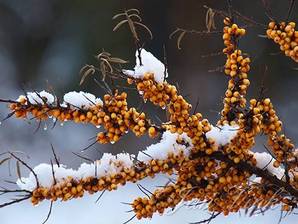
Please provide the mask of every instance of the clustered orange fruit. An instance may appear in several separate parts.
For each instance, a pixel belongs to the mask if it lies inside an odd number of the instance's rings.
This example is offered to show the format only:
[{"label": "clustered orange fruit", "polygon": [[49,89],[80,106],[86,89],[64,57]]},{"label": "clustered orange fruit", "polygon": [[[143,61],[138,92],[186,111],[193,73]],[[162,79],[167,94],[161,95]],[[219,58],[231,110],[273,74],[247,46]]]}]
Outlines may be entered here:
[{"label": "clustered orange fruit", "polygon": [[294,158],[294,145],[285,135],[281,133],[282,129],[282,123],[278,117],[272,103],[268,97],[260,102],[257,103],[257,107],[258,107],[262,114],[262,123],[261,128],[264,133],[268,135],[268,144],[272,151],[275,156],[276,160],[274,163],[274,167],[279,167],[281,163],[286,162]]},{"label": "clustered orange fruit", "polygon": [[155,105],[157,105],[163,108],[167,108],[170,116],[169,121],[163,125],[164,128],[171,131],[172,133],[176,133],[180,134],[185,133],[192,139],[192,143],[199,148],[205,148],[206,144],[206,140],[203,136],[203,134],[209,131],[211,127],[207,119],[202,119],[202,114],[198,113],[190,115],[191,105],[185,100],[183,96],[178,94],[176,87],[170,84],[165,81],[162,83],[157,83],[154,79],[154,74],[148,73],[145,74],[143,79],[135,79],[129,78],[128,81],[129,84],[135,83],[137,87],[138,91],[142,93],[144,100],[149,100]]},{"label": "clustered orange fruit", "polygon": [[[251,167],[256,167],[256,160],[250,149],[254,146],[256,135],[262,132],[268,136],[269,144],[276,158],[275,167],[290,160],[288,169],[293,173],[289,183],[293,188],[298,189],[297,156],[294,151],[294,145],[281,133],[282,124],[277,115],[269,98],[259,100],[251,99],[249,108],[246,104],[246,97],[247,89],[250,83],[247,74],[250,69],[250,59],[238,49],[238,40],[246,31],[226,17],[224,21],[223,37],[225,47],[223,51],[227,56],[225,71],[229,78],[228,88],[225,94],[224,105],[218,125],[228,124],[238,128],[236,137],[229,143],[225,145],[217,145],[216,140],[206,137],[206,133],[212,129],[208,120],[203,118],[200,113],[190,115],[191,106],[177,90],[175,86],[171,85],[166,81],[158,84],[154,79],[154,74],[148,73],[141,79],[129,78],[127,83],[136,85],[139,92],[145,101],[148,100],[159,107],[167,109],[170,116],[168,122],[162,124],[162,130],[169,130],[173,133],[186,133],[191,140],[193,146],[190,155],[186,156],[182,151],[178,154],[169,154],[166,160],[151,160],[148,164],[138,162],[131,168],[124,168],[114,175],[97,178],[93,177],[77,180],[71,178],[53,185],[50,189],[41,187],[33,191],[32,202],[35,204],[46,198],[54,201],[58,199],[66,200],[82,196],[85,191],[92,193],[105,190],[113,190],[129,181],[135,182],[147,176],[153,177],[158,172],[171,174],[175,171],[177,175],[176,182],[156,190],[147,198],[138,198],[131,204],[138,219],[151,217],[155,212],[162,213],[168,208],[173,208],[182,201],[190,201],[194,199],[207,202],[209,211],[223,213],[224,215],[254,206],[259,208],[281,204],[284,211],[289,211],[297,205],[297,198],[291,197],[282,197],[290,193],[285,191],[279,194],[280,190],[267,179],[262,178],[260,183],[251,183],[250,179],[254,173],[250,170],[242,168],[243,163]],[[96,123],[104,125],[106,132],[98,134],[98,142],[104,143],[117,141],[121,135],[130,129],[139,137],[148,131],[150,137],[155,137],[160,131],[147,120],[144,113],[139,113],[133,108],[129,109],[126,102],[127,94],[115,92],[113,96],[107,94],[104,98],[104,105],[97,109],[96,113],[86,117],[92,121],[94,115]],[[23,109],[26,103],[11,104],[11,109],[17,111],[23,110],[25,114],[37,108]],[[178,144],[188,144],[181,139],[177,139]],[[72,110],[70,117],[72,119]]]},{"label": "clustered orange fruit", "polygon": [[230,78],[227,89],[225,93],[224,104],[224,108],[221,113],[222,115],[221,124],[225,123],[234,124],[236,119],[238,119],[241,112],[240,108],[245,108],[246,104],[245,96],[247,92],[247,89],[250,84],[247,73],[250,69],[250,58],[243,55],[241,50],[237,49],[237,43],[238,39],[246,33],[245,29],[239,28],[237,24],[233,24],[230,19],[226,18],[224,21],[225,25],[226,25],[223,30],[223,38],[225,46],[226,46],[223,51],[227,58],[225,66],[225,74],[229,76]]},{"label": "clustered orange fruit", "polygon": [[248,172],[239,170],[234,167],[229,167],[227,163],[213,160],[200,154],[197,160],[185,160],[178,172],[178,181],[174,184],[170,184],[153,192],[149,197],[139,198],[135,199],[132,204],[133,209],[138,219],[152,217],[153,213],[157,212],[161,214],[168,208],[173,208],[182,201],[190,201],[194,199],[201,201],[208,201],[208,207],[209,211],[222,213],[227,216],[230,212],[237,212],[241,209],[246,209],[255,206],[260,208],[283,203],[283,210],[289,211],[291,208],[289,199],[284,198],[269,187],[266,189],[263,185],[259,184],[249,185],[247,179],[252,175]]},{"label": "clustered orange fruit", "polygon": [[181,189],[179,185],[175,184],[170,184],[161,189],[158,189],[150,195],[150,198],[142,198],[140,197],[134,200],[132,204],[133,211],[135,212],[137,219],[146,218],[150,218],[152,217],[154,213],[159,212],[157,213],[163,214],[166,209],[169,208],[174,208],[180,201],[181,203],[182,198],[180,194]]},{"label": "clustered orange fruit", "polygon": [[296,25],[295,22],[285,22],[277,23],[273,21],[271,21],[268,25],[268,27],[266,33],[268,38],[274,40],[275,43],[279,44],[281,52],[282,50],[286,56],[290,57],[296,62],[298,62],[298,31],[294,29]]},{"label": "clustered orange fruit", "polygon": [[[93,194],[97,192],[107,190],[109,191],[116,190],[118,186],[127,184],[125,182],[132,182],[134,183],[146,177],[151,177],[153,178],[155,174],[160,173],[165,173],[172,176],[174,170],[177,169],[185,158],[183,151],[179,151],[181,152],[176,154],[169,154],[167,159],[163,160],[153,159],[146,163],[138,161],[131,167],[125,167],[120,164],[116,164],[119,169],[119,172],[105,176],[99,177],[92,176],[81,179],[75,179],[71,177],[55,183],[49,188],[41,186],[36,188],[32,193],[31,202],[35,205],[39,203],[45,199],[53,201],[60,199],[63,201],[66,201],[75,198],[82,197],[86,191],[90,194]],[[100,164],[100,161],[96,161],[95,163]]]},{"label": "clustered orange fruit", "polygon": [[217,197],[209,204],[209,210],[213,212],[221,212],[225,215],[227,215],[231,212],[237,212],[241,209],[247,209],[251,208],[255,206],[261,208],[272,207],[281,203],[281,202],[285,203],[284,206],[285,210],[291,207],[286,204],[290,202],[283,200],[282,196],[274,193],[276,192],[270,189],[263,188],[258,184],[254,185],[246,186],[244,185],[240,187],[231,187],[227,193],[223,192],[219,192]]},{"label": "clustered orange fruit", "polygon": [[98,119],[97,115],[102,109],[102,105],[98,104],[99,105],[94,105],[87,109],[72,108],[70,105],[66,106],[62,106],[57,103],[55,104],[31,104],[25,96],[20,96],[18,102],[12,103],[9,106],[10,110],[12,110],[17,118],[27,118],[28,114],[31,114],[35,119],[40,120],[45,120],[50,118],[48,117],[52,117],[62,122],[72,120],[77,123],[91,123],[96,126],[100,125],[100,121]]},{"label": "clustered orange fruit", "polygon": [[127,95],[125,92],[119,93],[115,91],[114,95],[105,94],[104,99],[104,105],[94,105],[89,108],[80,109],[71,107],[71,106],[64,107],[60,105],[40,104],[34,104],[28,103],[26,97],[20,97],[18,102],[12,103],[8,106],[15,114],[16,118],[26,118],[29,113],[38,120],[45,120],[51,117],[53,117],[62,122],[67,121],[73,121],[77,123],[90,123],[96,126],[104,125],[105,131],[97,134],[97,141],[102,144],[112,142],[117,142],[123,134],[124,135],[129,129],[138,137],[148,132],[150,137],[157,137],[156,127],[151,125],[149,120],[147,120],[145,114],[139,112],[134,108],[128,108],[127,103]]},{"label": "clustered orange fruit", "polygon": [[148,121],[146,119],[145,113],[140,113],[134,108],[128,108],[127,103],[127,94],[124,92],[120,94],[116,91],[113,96],[109,95],[104,95],[104,107],[102,111],[98,115],[99,119],[99,123],[104,125],[106,132],[102,132],[98,133],[97,138],[98,142],[102,144],[112,142],[117,142],[123,134],[124,135],[128,130],[128,129],[132,130],[138,137],[146,133],[149,125]]}]

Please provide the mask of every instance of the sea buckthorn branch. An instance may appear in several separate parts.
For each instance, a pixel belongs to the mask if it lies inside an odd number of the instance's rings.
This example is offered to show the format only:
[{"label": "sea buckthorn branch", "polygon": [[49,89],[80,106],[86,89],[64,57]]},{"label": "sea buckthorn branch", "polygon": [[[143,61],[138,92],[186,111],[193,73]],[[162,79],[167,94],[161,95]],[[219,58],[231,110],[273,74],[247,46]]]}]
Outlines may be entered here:
[{"label": "sea buckthorn branch", "polygon": [[230,18],[226,17],[224,20],[225,27],[223,29],[223,38],[225,47],[222,53],[226,54],[227,58],[225,66],[225,74],[229,76],[230,79],[228,84],[228,88],[225,94],[224,103],[224,107],[221,113],[222,117],[219,123],[222,124],[226,122],[230,124],[236,120],[241,116],[242,109],[246,107],[246,101],[245,96],[247,92],[247,89],[250,84],[247,73],[250,69],[249,65],[250,61],[249,57],[245,57],[242,52],[242,51],[237,48],[238,43],[238,39],[246,33],[245,29],[239,28],[237,24],[233,24]]},{"label": "sea buckthorn branch", "polygon": [[[119,93],[116,89],[114,95],[105,94],[103,103],[99,98],[95,98],[94,95],[80,92],[80,93],[71,92],[64,95],[64,103],[60,104],[53,95],[49,94],[44,91],[40,93],[30,93],[29,96],[20,96],[17,101],[5,100],[0,101],[10,103],[9,107],[13,114],[18,118],[26,118],[28,114],[32,114],[33,118],[42,121],[50,118],[51,117],[62,122],[67,121],[73,121],[77,123],[90,123],[96,126],[103,125],[106,131],[98,133],[97,137],[97,141],[103,144],[105,143],[118,141],[120,137],[130,130],[137,136],[143,135],[149,130],[149,137],[155,137],[157,134],[152,132],[152,128],[162,130],[163,129],[154,124],[153,125],[149,119],[147,119],[145,113],[140,113],[134,108],[128,108],[127,101],[127,95],[125,92]],[[77,97],[80,96],[82,102],[73,102],[73,97]]]},{"label": "sea buckthorn branch", "polygon": [[[296,62],[298,62],[298,31],[294,28],[296,28],[296,23],[292,21],[288,21],[292,10],[293,10],[294,2],[296,1],[291,1],[289,8],[288,15],[285,21],[277,22],[272,17],[268,17],[271,19],[267,26],[263,24],[257,22],[243,15],[234,9],[229,7],[230,15],[231,18],[231,13],[235,17],[241,19],[250,25],[256,26],[260,26],[266,29],[266,34],[267,38],[272,40],[280,46],[280,50],[287,56],[294,60]],[[212,9],[215,13],[223,17],[228,17],[226,12],[218,10]],[[267,12],[267,16],[272,13],[269,8],[265,6]],[[208,9],[208,6],[203,6]]]},{"label": "sea buckthorn branch", "polygon": [[294,144],[282,133],[282,123],[278,117],[272,103],[268,97],[260,102],[254,101],[254,103],[262,115],[262,123],[261,128],[264,133],[268,136],[268,144],[270,148],[271,148],[276,160],[275,165],[277,167],[282,163],[287,166],[288,165],[293,169],[297,168],[298,164],[293,162],[296,160]]},{"label": "sea buckthorn branch", "polygon": [[271,174],[266,170],[261,169],[251,163],[245,162],[246,161],[241,161],[238,163],[236,163],[228,157],[219,152],[216,152],[210,156],[214,158],[225,162],[231,165],[231,166],[241,170],[241,169],[257,175],[258,176],[264,178],[264,179],[269,181],[272,185],[278,186],[278,188],[283,188],[289,193],[297,199],[298,195],[298,190],[293,187],[285,182],[279,179]]},{"label": "sea buckthorn branch", "polygon": [[[285,169],[285,174],[287,182],[291,181],[290,180],[289,172],[297,170],[297,157],[295,154],[294,146],[290,139],[288,139],[285,135],[281,133],[282,129],[282,123],[277,116],[269,97],[261,100],[251,99],[249,104],[251,104],[249,113],[254,115],[249,119],[245,119],[246,123],[243,127],[251,127],[256,130],[254,135],[262,132],[268,136],[268,144],[275,158],[273,165],[278,168],[282,163]],[[292,184],[296,185],[292,177]],[[250,125],[247,121],[250,121]]]},{"label": "sea buckthorn branch", "polygon": [[280,46],[280,50],[284,52],[285,55],[291,58],[296,62],[298,62],[298,32],[295,28],[297,23],[293,22],[282,22],[278,23],[274,21],[271,21],[268,25],[268,27],[266,31],[266,34],[268,38],[273,40],[274,42]]},{"label": "sea buckthorn branch", "polygon": [[115,156],[108,154],[104,154],[102,159],[90,164],[82,163],[78,170],[67,169],[64,165],[42,164],[32,169],[28,178],[21,178],[16,182],[22,190],[31,193],[31,203],[36,204],[46,199],[53,201],[60,199],[64,201],[83,196],[85,192],[92,194],[101,191],[109,190],[109,191],[117,189],[118,186],[127,184],[125,182],[136,182],[147,177],[153,178],[157,173],[164,173],[171,175],[178,170],[181,164],[188,156],[192,145],[189,138],[185,135],[172,134],[168,131],[163,133],[161,142],[151,145],[144,151],[140,151],[137,157],[127,154],[122,153]]},{"label": "sea buckthorn branch", "polygon": [[[20,178],[17,182],[21,189],[29,191],[32,203],[36,204],[45,199],[53,201],[60,199],[64,201],[83,196],[85,192],[93,193],[108,190],[114,190],[128,182],[136,182],[146,177],[153,177],[157,173],[177,174],[176,182],[155,191],[147,198],[137,198],[132,205],[137,218],[152,217],[154,212],[163,213],[166,208],[177,206],[181,202],[196,199],[207,203],[210,211],[227,215],[230,212],[235,212],[252,206],[263,207],[280,204],[285,212],[297,208],[298,188],[297,158],[294,146],[285,136],[281,135],[281,124],[269,99],[256,100],[252,99],[248,108],[245,97],[249,83],[247,76],[250,61],[238,48],[239,37],[245,34],[245,30],[232,23],[231,19],[226,17],[223,37],[225,46],[224,52],[227,56],[225,72],[230,78],[221,118],[216,127],[212,126],[200,113],[190,114],[191,106],[178,92],[176,88],[165,80],[167,75],[163,64],[150,53],[142,49],[138,49],[136,55],[136,66],[134,71],[124,70],[119,72],[119,76],[127,78],[128,84],[135,84],[141,96],[156,105],[167,110],[170,116],[168,121],[159,127],[151,123],[143,113],[139,113],[133,108],[128,108],[126,100],[127,94],[116,91],[112,94],[104,96],[103,102],[92,95],[76,94],[75,100],[70,96],[70,102],[64,97],[65,104],[60,104],[54,96],[44,92],[29,94],[14,101],[2,101],[10,104],[10,108],[16,116],[24,118],[29,113],[39,120],[48,119],[50,115],[61,121],[66,119],[98,125],[103,125],[107,132],[98,133],[97,140],[101,143],[115,142],[128,130],[132,130],[138,138],[148,131],[150,137],[155,137],[158,133],[163,134],[160,142],[150,146],[133,158],[127,154],[119,154],[115,156],[104,154],[103,158],[90,164],[82,164],[78,170],[66,169],[63,165],[41,164],[33,169],[28,178]],[[271,147],[276,160],[267,153],[252,153],[255,136],[262,132],[269,136]],[[259,178],[252,181],[253,175]],[[278,166],[282,163],[284,169]]]},{"label": "sea buckthorn branch", "polygon": [[72,102],[64,102],[60,104],[60,100],[53,95],[44,91],[39,92],[29,92],[24,95],[20,95],[17,100],[5,100],[1,99],[1,102],[9,103],[9,109],[14,113],[17,118],[26,118],[28,114],[32,114],[34,119],[45,120],[52,116],[57,119],[63,122],[68,119],[73,118],[72,112],[75,112],[76,117],[80,118],[81,113],[87,114],[89,110],[93,110],[102,108],[102,102],[100,98],[96,99],[94,95],[87,93],[80,92],[80,93],[75,92],[71,92],[64,95],[64,99],[69,99],[75,97],[81,97],[80,101],[84,100],[86,102],[81,102],[72,104]]},{"label": "sea buckthorn branch", "polygon": [[[238,28],[237,24],[232,24],[231,19],[225,18],[224,22],[226,25],[224,28],[224,33],[223,37],[226,47],[223,51],[227,56],[227,61],[225,67],[225,73],[231,77],[225,96],[224,103],[224,108],[222,112],[222,118],[219,123],[230,122],[238,118],[238,124],[240,128],[245,130],[243,131],[239,130],[238,135],[241,139],[241,132],[245,135],[242,139],[250,145],[245,144],[236,137],[233,141],[234,145],[238,145],[238,149],[244,148],[249,149],[253,146],[255,136],[263,130],[265,134],[269,134],[270,142],[272,146],[272,138],[276,140],[275,133],[281,131],[281,122],[276,115],[271,102],[268,98],[260,102],[254,99],[250,100],[250,108],[245,110],[246,104],[245,96],[249,81],[247,78],[247,73],[249,70],[249,66],[246,66],[246,63],[242,56],[237,56],[237,53],[241,50],[237,50],[237,44],[240,34],[245,34],[245,30]],[[288,155],[279,150],[279,155],[277,160],[275,162],[277,168],[279,162],[287,160]],[[294,145],[290,144],[290,140],[287,139],[289,151],[290,151],[294,148]],[[289,177],[287,173],[288,167],[287,163],[285,163],[287,180]],[[293,160],[293,153],[289,152],[290,156],[291,160]],[[249,58],[247,58],[247,63],[249,63]],[[240,72],[240,76],[236,75]],[[234,76],[237,78],[235,82]]]},{"label": "sea buckthorn branch", "polygon": [[[55,201],[58,199],[65,201],[75,198],[82,197],[86,191],[91,194],[107,190],[109,191],[116,190],[119,186],[124,185],[128,182],[135,182],[140,180],[146,177],[154,177],[155,174],[160,172],[165,173],[171,175],[173,172],[174,163],[172,168],[168,165],[173,165],[159,160],[152,160],[148,165],[143,163],[137,164],[131,168],[125,168],[114,174],[105,176],[98,178],[92,176],[83,178],[78,180],[70,177],[53,185],[49,188],[45,187],[40,187],[35,189],[32,193],[31,201],[34,205],[40,202],[45,199]],[[94,162],[98,164],[98,161]]]},{"label": "sea buckthorn branch", "polygon": [[202,116],[199,112],[193,115],[190,115],[190,111],[192,107],[183,97],[183,96],[178,94],[176,87],[166,82],[161,83],[155,82],[153,74],[145,73],[143,80],[129,78],[127,83],[131,83],[135,82],[138,90],[146,102],[148,100],[153,103],[153,104],[166,109],[169,113],[169,123],[165,123],[163,126],[170,130],[173,133],[180,133],[178,134],[186,133],[189,137],[193,139],[193,145],[197,139],[196,140],[195,135],[196,133],[199,138],[202,134],[202,131],[207,132],[210,130],[210,126],[209,122],[205,119],[202,120]]},{"label": "sea buckthorn branch", "polygon": [[[271,174],[267,171],[256,167],[253,163],[243,161],[236,163],[226,155],[220,152],[214,152],[210,156],[201,152],[191,155],[190,160],[185,160],[179,171],[178,179],[176,183],[157,190],[148,198],[138,198],[132,202],[133,209],[138,219],[152,217],[154,212],[158,212],[162,214],[166,208],[173,208],[178,205],[181,201],[189,201],[195,199],[207,202],[210,211],[222,213],[226,215],[230,212],[236,212],[240,210],[254,206],[261,208],[276,205],[282,203],[284,210],[289,211],[297,206],[297,199],[292,201],[284,197],[289,195],[297,197],[298,190],[288,185]],[[222,161],[220,166],[225,171],[224,175],[220,175],[216,178],[206,178],[207,174],[200,175],[194,172],[194,168],[201,172],[210,172],[206,167],[212,168],[216,161]],[[247,179],[253,172],[271,183],[267,185],[262,184],[247,184]],[[204,160],[208,161],[205,169],[202,163]],[[181,173],[181,169],[185,169],[184,176]],[[195,160],[201,161],[198,165]],[[267,191],[263,191],[264,187],[266,187]],[[193,163],[192,166],[188,164]],[[280,189],[286,189],[281,191]],[[203,175],[204,179],[201,178]],[[221,174],[221,172],[216,173]]]},{"label": "sea buckthorn branch", "polygon": [[[169,122],[162,124],[160,128],[167,130],[171,130],[172,133],[187,133],[188,136],[192,138],[194,146],[196,141],[201,142],[205,140],[199,139],[203,132],[208,132],[210,129],[210,125],[207,119],[202,119],[202,115],[198,113],[190,116],[191,105],[186,101],[182,95],[178,94],[177,88],[173,85],[169,84],[165,79],[167,76],[167,72],[165,66],[149,52],[144,49],[138,49],[136,52],[136,65],[134,70],[120,70],[116,68],[112,68],[114,72],[110,74],[111,79],[116,77],[127,79],[128,84],[135,84],[139,93],[145,102],[148,100],[155,105],[167,110],[169,112],[170,116]],[[157,131],[153,125],[149,130],[149,135],[156,136]],[[154,68],[154,72],[152,72],[152,65]],[[141,58],[142,64],[140,62],[139,58]]]},{"label": "sea buckthorn branch", "polygon": [[132,206],[133,210],[136,215],[137,219],[146,218],[150,218],[152,217],[154,213],[159,212],[157,213],[163,214],[166,208],[173,208],[180,203],[182,199],[181,194],[181,189],[179,185],[175,184],[170,184],[162,188],[158,189],[153,192],[149,197],[150,198],[140,198],[142,197],[137,198],[132,202]]}]

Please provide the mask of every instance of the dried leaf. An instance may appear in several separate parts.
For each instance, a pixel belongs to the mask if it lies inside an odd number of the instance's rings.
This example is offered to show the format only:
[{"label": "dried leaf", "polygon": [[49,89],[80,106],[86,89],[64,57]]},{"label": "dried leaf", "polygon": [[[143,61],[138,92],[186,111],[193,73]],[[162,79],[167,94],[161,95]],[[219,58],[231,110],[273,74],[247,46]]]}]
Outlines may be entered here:
[{"label": "dried leaf", "polygon": [[134,8],[126,10],[126,13],[133,12],[137,12],[135,13],[140,14],[140,11],[138,9]]},{"label": "dried leaf", "polygon": [[131,14],[127,16],[132,19],[134,17],[139,20],[137,21],[140,22],[142,21],[141,17],[137,14]]},{"label": "dried leaf", "polygon": [[138,22],[134,22],[134,24],[136,24],[142,27],[147,30],[147,31],[149,34],[151,39],[153,39],[153,35],[151,31],[148,27],[143,24]]},{"label": "dried leaf", "polygon": [[121,16],[125,16],[127,14],[125,13],[118,13],[120,14],[116,14],[116,15],[112,17],[113,20]]},{"label": "dried leaf", "polygon": [[104,58],[107,58],[111,56],[112,55],[108,52],[104,51],[102,52],[96,56],[99,61],[102,57]]},{"label": "dried leaf", "polygon": [[79,85],[82,85],[87,76],[92,75],[95,73],[95,69],[94,66],[91,65],[87,65],[85,66],[81,69],[80,74],[82,74],[82,77],[80,81]]},{"label": "dried leaf", "polygon": [[106,62],[102,61],[100,63],[100,70],[102,74],[103,78],[102,76],[102,81],[104,81],[106,77],[107,73],[107,69]]},{"label": "dried leaf", "polygon": [[125,64],[130,62],[128,61],[124,60],[120,58],[114,57],[113,57],[109,58],[110,63],[111,62],[114,63]]},{"label": "dried leaf", "polygon": [[[113,68],[108,60],[104,58],[102,58],[101,61],[103,63],[100,63],[101,67],[101,70],[110,71],[108,72],[113,72]],[[110,70],[107,69],[108,67],[109,69]]]},{"label": "dried leaf", "polygon": [[215,24],[214,18],[215,14],[215,12],[210,8],[209,7],[206,13],[206,27],[209,33],[211,30],[212,29],[216,29]]},{"label": "dried leaf", "polygon": [[177,47],[180,51],[181,50],[181,46],[179,45],[181,45],[181,41],[184,36],[186,33],[186,31],[184,31],[180,33],[177,40]]},{"label": "dried leaf", "polygon": [[0,161],[0,165],[1,165],[12,158],[8,157],[6,158],[5,158]]},{"label": "dried leaf", "polygon": [[121,21],[113,28],[114,33],[118,28],[119,30],[120,26],[129,21],[126,19]]},{"label": "dried leaf", "polygon": [[20,162],[18,161],[16,161],[16,170],[18,178],[21,180],[21,175]]},{"label": "dried leaf", "polygon": [[182,30],[180,28],[176,28],[176,30],[172,32],[169,36],[169,37],[171,40],[173,36],[180,31]]}]

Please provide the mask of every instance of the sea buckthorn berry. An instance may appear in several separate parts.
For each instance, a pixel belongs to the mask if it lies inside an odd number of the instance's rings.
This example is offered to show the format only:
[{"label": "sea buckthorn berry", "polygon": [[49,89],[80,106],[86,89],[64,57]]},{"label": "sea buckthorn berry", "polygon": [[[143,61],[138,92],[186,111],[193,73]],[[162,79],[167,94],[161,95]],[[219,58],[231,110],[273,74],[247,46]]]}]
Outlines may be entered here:
[{"label": "sea buckthorn berry", "polygon": [[281,22],[279,25],[275,25],[275,22],[270,22],[268,26],[268,28],[266,32],[268,38],[274,40],[274,42],[280,45],[280,50],[284,52],[286,56],[288,56],[292,58],[295,62],[298,62],[298,56],[296,51],[295,53],[295,47],[296,47],[298,43],[298,39],[296,38],[292,38],[296,36],[297,31],[295,31],[295,26],[297,25],[293,22],[289,22],[287,25],[285,22]]}]

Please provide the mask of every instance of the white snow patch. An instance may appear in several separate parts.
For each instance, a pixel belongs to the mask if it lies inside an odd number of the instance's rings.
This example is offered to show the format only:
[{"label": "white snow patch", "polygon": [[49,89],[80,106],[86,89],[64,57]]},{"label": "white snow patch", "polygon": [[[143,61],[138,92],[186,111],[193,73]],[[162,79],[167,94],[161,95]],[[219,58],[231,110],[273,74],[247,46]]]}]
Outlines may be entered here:
[{"label": "white snow patch", "polygon": [[167,72],[165,72],[165,65],[160,61],[151,53],[145,50],[146,49],[141,49],[141,59],[142,65],[140,65],[139,55],[139,51],[137,50],[135,55],[136,57],[136,64],[134,68],[134,70],[123,70],[124,73],[129,76],[136,78],[143,78],[146,73],[153,73],[155,81],[159,83],[162,83],[168,76]]},{"label": "white snow patch", "polygon": [[77,108],[86,109],[87,109],[95,105],[103,105],[103,103],[101,99],[100,98],[96,98],[93,94],[83,92],[83,91],[78,92],[74,91],[73,91],[65,94],[63,98],[64,100],[64,105],[67,104],[71,104],[69,105]]},{"label": "white snow patch", "polygon": [[26,96],[24,95],[20,95],[16,100],[18,102],[22,102],[20,101],[26,100]]},{"label": "white snow patch", "polygon": [[252,179],[253,184],[254,183],[256,183],[260,184],[262,179],[261,177],[256,177]]},{"label": "white snow patch", "polygon": [[[95,95],[81,91],[80,92],[72,91],[67,93],[66,93],[63,98],[63,102],[59,105],[62,107],[66,107],[69,105],[75,109],[88,109],[94,105],[98,105],[102,106],[103,102],[100,98],[96,98]],[[50,105],[56,102],[56,97],[53,95],[43,90],[44,91],[38,92],[28,92],[27,91],[26,96],[22,95],[20,95],[16,101],[19,102],[23,101],[24,99],[26,100],[28,99],[31,104],[45,104]]]},{"label": "white snow patch", "polygon": [[229,143],[236,136],[239,129],[239,126],[237,125],[231,126],[226,124],[222,126],[211,126],[211,130],[210,131],[206,133],[206,137],[209,138],[214,139],[216,145],[221,145],[223,146]]},{"label": "white snow patch", "polygon": [[[125,167],[129,168],[133,166],[133,162],[130,155],[126,153],[121,153],[116,156],[109,153],[104,153],[101,159],[94,162],[90,164],[82,163],[79,168],[75,170],[68,168],[64,165],[53,165],[53,167],[49,164],[42,163],[35,167],[33,170],[36,175],[38,180],[39,186],[49,188],[54,184],[53,170],[54,172],[55,180],[58,182],[62,181],[70,177],[76,180],[79,180],[88,177],[94,177],[99,178],[105,176],[111,175],[119,172],[125,168]],[[25,190],[32,191],[37,188],[37,184],[36,179],[32,171],[27,179],[23,177],[17,180],[17,184],[20,188]]]},{"label": "white snow patch", "polygon": [[[167,131],[163,133],[161,141],[155,144],[153,144],[147,147],[147,149],[138,153],[137,159],[146,163],[153,159],[165,160],[171,152],[175,155],[179,154],[182,150],[185,156],[189,156],[192,146],[191,139],[184,133],[181,135],[174,133],[174,134],[169,131]],[[181,138],[184,140],[185,144],[181,144],[177,143],[177,138]]]},{"label": "white snow patch", "polygon": [[[57,182],[62,181],[70,177],[76,180],[80,180],[87,177],[94,177],[99,178],[105,176],[109,176],[120,172],[125,168],[132,168],[134,164],[133,165],[134,156],[127,153],[121,153],[113,156],[111,153],[104,153],[101,159],[89,164],[84,162],[76,171],[63,165],[53,165],[53,167],[49,164],[40,164],[33,169],[35,174],[37,175],[39,186],[49,188],[54,184],[53,172],[54,170],[54,175]],[[138,158],[139,161],[146,163],[153,159],[158,159],[162,160],[167,158],[170,152],[177,156],[177,154],[183,152],[185,156],[189,156],[192,146],[191,139],[184,133],[181,135],[165,131],[160,142],[150,146],[144,151],[147,155],[139,151]],[[23,177],[17,180],[17,185],[24,190],[33,191],[38,186],[34,175],[31,171],[28,178]],[[177,141],[178,137],[185,142],[182,144],[178,144]]]},{"label": "white snow patch", "polygon": [[263,152],[261,153],[258,152],[254,153],[254,158],[255,158],[257,162],[256,166],[259,168],[264,169],[271,173],[271,174],[276,176],[277,178],[282,179],[284,175],[285,172],[283,168],[280,167],[276,168],[273,165],[273,164],[275,160],[269,153]]},{"label": "white snow patch", "polygon": [[[55,101],[55,97],[51,94],[43,90],[44,91],[38,92],[29,92],[27,93],[27,97],[30,103],[33,104],[53,104]],[[20,97],[24,97],[22,96],[20,96],[19,99],[17,100],[21,99]]]}]

